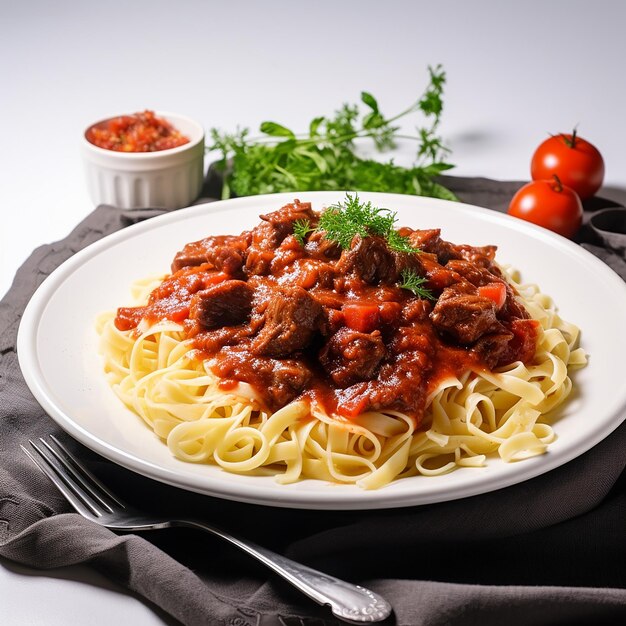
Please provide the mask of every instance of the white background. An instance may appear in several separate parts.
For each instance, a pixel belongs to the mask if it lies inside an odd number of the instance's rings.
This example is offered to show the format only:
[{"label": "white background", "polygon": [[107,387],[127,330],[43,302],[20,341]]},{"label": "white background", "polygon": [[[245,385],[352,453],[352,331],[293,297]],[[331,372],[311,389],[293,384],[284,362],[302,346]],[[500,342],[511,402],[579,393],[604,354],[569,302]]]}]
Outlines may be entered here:
[{"label": "white background", "polygon": [[[538,1],[514,3],[495,0],[430,2],[387,0],[297,2],[293,1],[237,2],[139,0],[98,3],[58,0],[54,2],[0,0],[0,214],[0,296],[9,288],[16,269],[36,246],[62,238],[93,209],[86,192],[78,147],[82,131],[92,122],[112,115],[149,108],[177,112],[226,131],[247,125],[255,131],[262,120],[271,119],[303,132],[313,116],[331,113],[344,102],[357,102],[362,89],[375,94],[384,113],[396,113],[415,101],[427,83],[427,66],[442,63],[448,76],[441,131],[452,150],[453,174],[526,181],[533,149],[550,133],[568,132],[574,127],[601,150],[606,161],[605,197],[626,199],[626,130],[625,119],[626,4],[616,1]],[[169,623],[163,615],[80,568],[40,573],[0,560],[0,619],[5,625],[89,623],[96,626],[132,620],[135,626]],[[398,162],[409,162],[407,147],[398,155]]]}]

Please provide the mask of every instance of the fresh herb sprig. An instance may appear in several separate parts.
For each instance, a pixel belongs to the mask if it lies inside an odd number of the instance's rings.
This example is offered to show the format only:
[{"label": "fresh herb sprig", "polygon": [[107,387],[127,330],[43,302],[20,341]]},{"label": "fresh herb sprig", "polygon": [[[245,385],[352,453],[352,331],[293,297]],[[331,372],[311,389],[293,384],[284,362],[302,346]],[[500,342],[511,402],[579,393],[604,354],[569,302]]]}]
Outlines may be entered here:
[{"label": "fresh herb sprig", "polygon": [[412,253],[416,253],[420,252],[419,248],[413,246],[408,238],[399,234],[397,230],[391,229],[386,236],[388,246],[393,250],[397,252]]},{"label": "fresh herb sprig", "polygon": [[330,206],[321,214],[317,230],[324,231],[326,239],[338,242],[343,249],[348,249],[355,235],[365,237],[372,235],[379,235],[385,237],[393,227],[396,215],[385,209],[373,207],[371,202],[361,202],[357,196],[347,194],[344,203],[340,202]]},{"label": "fresh herb sprig", "polygon": [[314,231],[315,229],[311,227],[309,219],[299,219],[294,222],[293,227],[293,234],[296,239],[300,244],[302,246],[304,246],[306,241],[306,237],[309,233]]},{"label": "fresh herb sprig", "polygon": [[418,275],[413,269],[406,269],[401,272],[401,277],[402,281],[399,286],[404,289],[410,290],[416,295],[424,299],[435,300],[435,298],[430,289],[423,286],[427,281],[427,279]]},{"label": "fresh herb sprig", "polygon": [[[453,200],[457,199],[453,193],[436,181],[436,176],[454,166],[445,161],[449,150],[438,133],[443,107],[443,92],[446,76],[441,66],[429,67],[429,84],[421,96],[407,109],[390,117],[384,117],[373,94],[361,92],[361,102],[367,109],[362,115],[357,105],[345,104],[331,116],[319,116],[310,121],[307,135],[298,135],[283,125],[269,120],[260,125],[262,136],[256,139],[250,138],[248,128],[233,133],[224,133],[214,128],[210,131],[212,143],[208,148],[221,154],[217,167],[223,171],[222,198],[268,193],[319,190],[339,190],[346,189],[391,192],[429,196]],[[358,156],[356,140],[371,139],[379,151],[395,149],[397,139],[411,139],[418,142],[415,163],[406,169],[391,161],[383,162]],[[401,135],[398,120],[417,113],[424,120],[414,136]]]},{"label": "fresh herb sprig", "polygon": [[[374,207],[370,201],[362,202],[357,195],[346,194],[345,200],[330,206],[321,214],[316,230],[323,232],[325,238],[338,243],[342,249],[348,249],[355,236],[365,237],[375,235],[385,238],[388,246],[393,250],[400,252],[418,253],[419,249],[412,246],[408,238],[401,235],[395,230],[396,213],[384,208]],[[294,233],[297,239],[296,228],[294,224]]]},{"label": "fresh herb sprig", "polygon": [[377,235],[383,237],[390,249],[398,252],[417,253],[421,251],[412,245],[408,237],[400,235],[394,226],[397,220],[396,213],[384,208],[374,207],[370,201],[361,201],[358,195],[347,193],[344,201],[329,206],[321,214],[316,228],[312,227],[308,219],[300,219],[295,221],[293,225],[293,235],[303,247],[310,232],[323,232],[324,238],[338,243],[342,249],[348,249],[355,236],[367,237],[373,235]]}]

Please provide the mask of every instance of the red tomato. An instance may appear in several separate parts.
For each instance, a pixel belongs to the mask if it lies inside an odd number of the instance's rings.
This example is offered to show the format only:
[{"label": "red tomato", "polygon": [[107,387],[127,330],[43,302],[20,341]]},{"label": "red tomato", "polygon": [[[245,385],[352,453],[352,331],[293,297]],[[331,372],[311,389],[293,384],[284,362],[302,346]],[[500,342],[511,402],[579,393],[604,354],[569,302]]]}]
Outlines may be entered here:
[{"label": "red tomato", "polygon": [[534,181],[523,186],[514,196],[509,206],[508,214],[539,225],[567,237],[571,237],[577,232],[581,225],[583,212],[581,201],[577,194],[571,189],[561,184],[559,178],[555,176],[555,180],[548,180]]},{"label": "red tomato", "polygon": [[592,197],[602,185],[605,169],[603,158],[598,150],[592,144],[576,135],[576,130],[571,134],[560,134],[552,136],[544,141],[536,150],[531,160],[531,176],[533,180],[544,180],[551,179],[554,174],[558,176],[562,184],[574,190],[582,200]]}]

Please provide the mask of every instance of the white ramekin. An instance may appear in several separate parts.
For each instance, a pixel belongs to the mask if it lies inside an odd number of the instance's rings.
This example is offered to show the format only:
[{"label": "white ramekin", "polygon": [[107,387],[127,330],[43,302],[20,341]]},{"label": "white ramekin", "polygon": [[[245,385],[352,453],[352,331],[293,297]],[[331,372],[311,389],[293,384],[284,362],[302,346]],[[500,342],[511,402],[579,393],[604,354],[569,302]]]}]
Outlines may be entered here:
[{"label": "white ramekin", "polygon": [[[149,208],[175,209],[188,206],[200,196],[204,173],[204,130],[201,125],[186,117],[176,114],[156,111],[156,115],[167,120],[178,130],[190,139],[189,143],[173,148],[159,151],[127,153],[104,149],[94,145],[86,139],[87,130],[96,124],[90,125],[83,135],[81,147],[89,194],[94,204],[108,204],[122,209]],[[102,121],[116,117],[112,116]]]}]

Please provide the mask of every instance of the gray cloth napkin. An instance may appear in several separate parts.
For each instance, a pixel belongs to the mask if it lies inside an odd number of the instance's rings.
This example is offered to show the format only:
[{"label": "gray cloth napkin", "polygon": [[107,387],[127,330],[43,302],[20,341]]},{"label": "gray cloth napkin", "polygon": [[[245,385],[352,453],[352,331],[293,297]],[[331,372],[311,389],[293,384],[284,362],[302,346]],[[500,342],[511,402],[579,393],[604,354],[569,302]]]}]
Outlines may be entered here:
[{"label": "gray cloth napkin", "polygon": [[[259,626],[319,626],[337,624],[326,608],[317,607],[243,554],[211,537],[188,530],[159,531],[142,535],[118,535],[80,518],[18,448],[26,439],[53,433],[86,462],[95,474],[123,497],[148,510],[165,507],[177,513],[203,517],[309,565],[376,590],[391,602],[395,613],[388,623],[400,626],[471,625],[626,624],[626,423],[583,456],[541,477],[495,492],[441,504],[384,511],[350,512],[288,510],[223,501],[169,487],[122,469],[83,447],[61,432],[33,398],[21,377],[15,350],[16,333],[23,308],[36,288],[51,271],[79,249],[131,223],[160,213],[151,210],[125,212],[101,205],[64,240],[37,249],[18,272],[11,290],[0,304],[0,556],[41,569],[80,563],[88,564],[186,625]],[[503,210],[522,183],[448,177],[443,181],[465,202]],[[626,278],[626,259],[606,247],[587,223],[594,211],[611,205],[595,199],[577,240]]]}]

